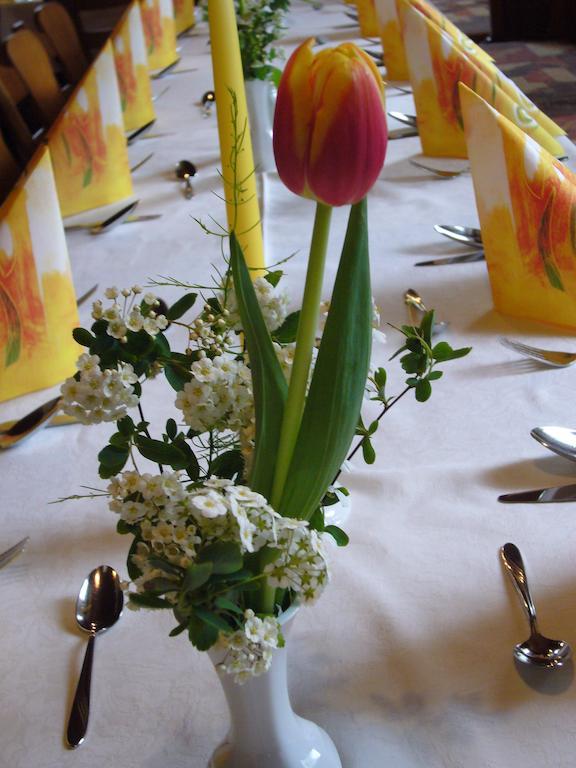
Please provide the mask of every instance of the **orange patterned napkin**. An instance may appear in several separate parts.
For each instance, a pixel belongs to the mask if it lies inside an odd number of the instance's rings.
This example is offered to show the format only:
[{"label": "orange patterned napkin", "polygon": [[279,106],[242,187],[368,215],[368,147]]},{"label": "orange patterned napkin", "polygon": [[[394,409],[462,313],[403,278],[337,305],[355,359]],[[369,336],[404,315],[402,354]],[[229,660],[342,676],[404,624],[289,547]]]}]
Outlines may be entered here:
[{"label": "orange patterned napkin", "polygon": [[503,313],[576,329],[576,176],[538,144],[466,86],[460,84],[460,96],[475,192],[494,303],[497,309]]},{"label": "orange patterned napkin", "polygon": [[175,23],[175,30],[177,36],[181,34],[195,25],[195,7],[194,0],[173,0]]},{"label": "orange patterned napkin", "polygon": [[174,14],[172,0],[140,0],[143,26],[147,49],[149,70],[153,71],[160,70],[173,64],[178,58],[176,47],[176,36]]},{"label": "orange patterned napkin", "polygon": [[[375,0],[385,63],[387,80],[409,80],[409,72],[400,24],[397,0]],[[407,0],[418,10],[442,29],[468,53],[482,60],[491,61],[491,57],[447,19],[448,18],[426,0]]]},{"label": "orange patterned napkin", "polygon": [[360,29],[363,36],[368,37],[377,37],[379,34],[379,27],[375,7],[375,0],[353,0],[358,13]]},{"label": "orange patterned napkin", "polygon": [[51,153],[62,216],[66,217],[128,198],[132,195],[132,187],[119,91],[114,65],[111,43],[107,43],[71,96],[49,134],[48,143]]},{"label": "orange patterned napkin", "polygon": [[80,348],[72,338],[72,331],[78,324],[78,316],[64,233],[48,148],[44,147],[33,158],[27,171],[0,209],[0,401],[56,384],[73,373]]},{"label": "orange patterned napkin", "polygon": [[124,15],[112,36],[112,41],[114,52],[114,59],[120,94],[124,125],[125,131],[133,131],[147,124],[156,117],[152,99],[152,91],[150,78],[148,70],[148,62],[139,2],[135,0]]},{"label": "orange patterned napkin", "polygon": [[[487,60],[472,59],[455,40],[406,0],[398,0],[402,26],[418,119],[418,128],[424,153],[432,156],[455,157],[467,157],[467,152],[458,93],[458,83],[463,82],[494,106],[500,112],[510,119],[551,153],[562,157],[566,152],[553,135],[520,103],[520,91],[515,89],[516,101],[503,89],[496,75],[499,71]],[[558,128],[558,135],[564,133]]]}]

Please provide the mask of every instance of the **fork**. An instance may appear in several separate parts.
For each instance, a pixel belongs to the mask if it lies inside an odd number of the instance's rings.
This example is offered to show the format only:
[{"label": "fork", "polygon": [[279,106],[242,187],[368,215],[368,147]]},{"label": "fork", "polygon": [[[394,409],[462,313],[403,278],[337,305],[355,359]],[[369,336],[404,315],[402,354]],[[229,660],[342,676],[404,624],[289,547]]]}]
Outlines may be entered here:
[{"label": "fork", "polygon": [[576,354],[558,351],[548,350],[528,345],[518,341],[503,337],[499,339],[502,345],[524,356],[538,361],[545,365],[560,368],[567,367],[576,362]]},{"label": "fork", "polygon": [[23,539],[10,548],[0,555],[0,568],[2,568],[8,564],[12,560],[22,552],[26,545],[29,540],[28,536]]}]

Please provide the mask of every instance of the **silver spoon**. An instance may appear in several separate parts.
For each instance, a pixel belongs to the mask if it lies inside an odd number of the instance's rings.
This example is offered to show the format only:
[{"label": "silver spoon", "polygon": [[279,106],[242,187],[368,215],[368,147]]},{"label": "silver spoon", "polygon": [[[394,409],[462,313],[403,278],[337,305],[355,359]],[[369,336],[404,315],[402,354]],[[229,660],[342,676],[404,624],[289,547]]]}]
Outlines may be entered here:
[{"label": "silver spoon", "polygon": [[[414,315],[414,310],[423,315],[428,311],[420,295],[415,290],[410,288],[404,293],[404,301],[408,308],[412,321],[414,325],[420,325],[416,321]],[[439,321],[434,323],[432,334],[436,335],[447,329],[448,323],[444,321]]]},{"label": "silver spoon", "polygon": [[457,225],[443,225],[435,224],[434,228],[436,232],[456,241],[476,248],[483,245],[481,230],[476,228],[468,227]]},{"label": "silver spoon", "polygon": [[514,649],[514,655],[517,660],[523,663],[549,668],[561,667],[571,656],[572,651],[570,645],[564,641],[551,639],[540,634],[537,624],[535,607],[530,592],[524,565],[519,549],[513,543],[507,543],[501,548],[500,552],[503,563],[509,574],[520,597],[530,625],[530,637],[525,641],[516,645]]},{"label": "silver spoon", "polygon": [[548,426],[544,427],[537,427],[531,430],[531,436],[546,448],[559,455],[572,461],[576,461],[576,430],[563,427]]},{"label": "silver spoon", "polygon": [[178,161],[176,168],[176,174],[177,178],[184,180],[185,184],[184,189],[184,195],[186,199],[190,199],[194,193],[190,179],[196,175],[197,171],[196,166],[191,161],[185,160]]},{"label": "silver spoon", "polygon": [[0,435],[0,450],[11,448],[29,437],[52,418],[59,409],[61,398],[58,396],[38,407],[19,420],[8,429]]},{"label": "silver spoon", "polygon": [[69,746],[74,749],[84,741],[88,723],[90,702],[90,685],[95,638],[97,634],[105,631],[115,624],[121,615],[123,606],[123,594],[117,572],[109,566],[102,565],[92,571],[84,581],[78,596],[76,606],[76,617],[79,627],[90,634],[88,644],[69,719],[66,738]]}]

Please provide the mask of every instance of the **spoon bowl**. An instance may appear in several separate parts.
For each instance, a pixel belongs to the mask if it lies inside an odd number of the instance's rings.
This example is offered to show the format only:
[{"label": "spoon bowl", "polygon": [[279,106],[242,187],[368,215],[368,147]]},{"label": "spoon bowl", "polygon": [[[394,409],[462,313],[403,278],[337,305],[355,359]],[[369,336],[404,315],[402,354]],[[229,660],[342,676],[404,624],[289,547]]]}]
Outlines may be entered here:
[{"label": "spoon bowl", "polygon": [[191,161],[185,160],[180,160],[176,166],[175,172],[178,179],[184,180],[185,184],[184,189],[184,195],[186,199],[190,199],[194,193],[190,179],[195,176],[197,172],[196,166]]},{"label": "spoon bowl", "polygon": [[102,565],[92,571],[83,582],[76,603],[76,619],[79,627],[90,635],[82,668],[70,714],[67,731],[67,743],[70,748],[77,748],[84,740],[88,724],[90,703],[90,687],[94,646],[96,635],[106,631],[116,623],[121,615],[123,607],[123,595],[119,576],[114,569],[106,565]]},{"label": "spoon bowl", "polygon": [[[423,315],[428,311],[421,297],[417,291],[411,288],[408,288],[404,295],[404,301],[408,308],[411,320],[414,325],[420,325],[416,321],[414,310]],[[436,335],[444,331],[448,327],[448,323],[444,321],[435,321],[432,331],[432,335]]]},{"label": "spoon bowl", "polygon": [[438,233],[456,241],[470,246],[476,248],[483,245],[481,230],[477,228],[469,227],[458,225],[444,225],[438,224],[433,227]]},{"label": "spoon bowl", "polygon": [[528,640],[518,644],[514,648],[514,657],[519,661],[523,663],[546,668],[562,667],[571,656],[571,648],[569,644],[564,641],[551,639],[544,636],[539,633],[530,636]]},{"label": "spoon bowl", "polygon": [[576,430],[564,427],[548,426],[543,427],[537,427],[531,430],[531,436],[546,448],[559,455],[572,461],[576,461]]}]

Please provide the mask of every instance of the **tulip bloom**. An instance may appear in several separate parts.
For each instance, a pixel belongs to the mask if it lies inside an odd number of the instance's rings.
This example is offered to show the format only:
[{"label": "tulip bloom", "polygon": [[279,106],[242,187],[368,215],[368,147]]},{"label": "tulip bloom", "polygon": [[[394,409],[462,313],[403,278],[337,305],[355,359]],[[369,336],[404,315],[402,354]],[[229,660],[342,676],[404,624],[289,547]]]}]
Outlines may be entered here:
[{"label": "tulip bloom", "polygon": [[315,39],[311,38],[298,47],[288,61],[279,85],[274,122],[274,149],[277,167],[281,179],[291,191],[331,206],[359,203],[373,185],[383,165],[387,143],[387,129],[384,105],[384,85],[378,70],[370,57],[353,44],[345,43],[333,49],[325,49],[316,54],[311,50]]}]

